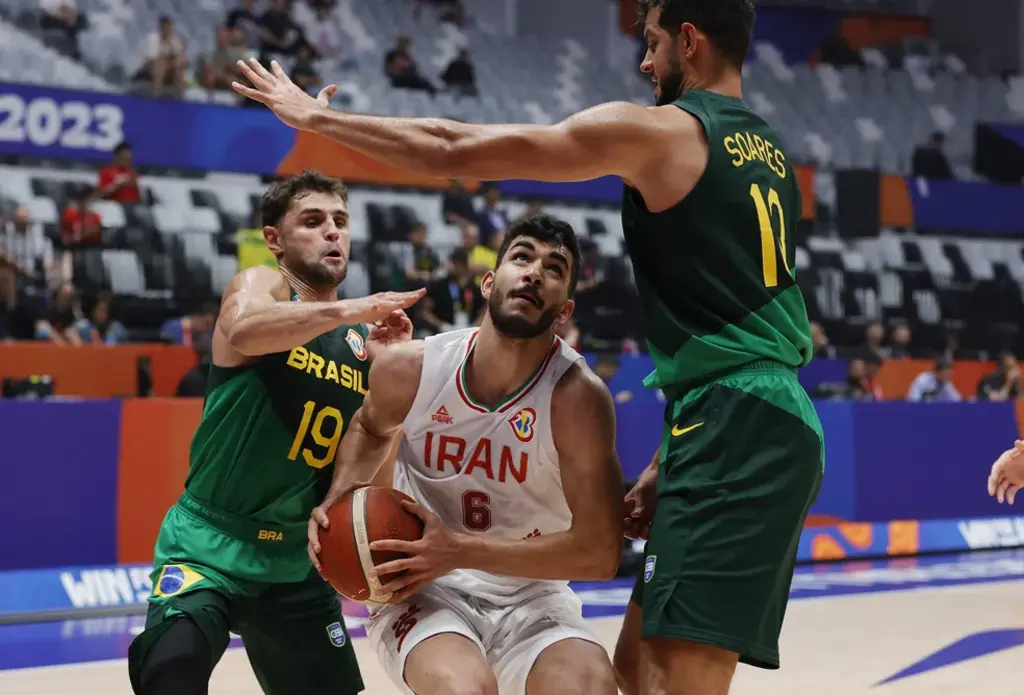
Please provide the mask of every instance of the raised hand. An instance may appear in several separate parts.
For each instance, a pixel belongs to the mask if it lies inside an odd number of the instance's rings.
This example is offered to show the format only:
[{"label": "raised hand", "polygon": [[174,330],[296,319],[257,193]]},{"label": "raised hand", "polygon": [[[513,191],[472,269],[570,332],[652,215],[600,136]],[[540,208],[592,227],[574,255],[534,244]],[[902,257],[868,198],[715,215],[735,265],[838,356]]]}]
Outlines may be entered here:
[{"label": "raised hand", "polygon": [[263,67],[256,58],[250,58],[248,62],[240,60],[237,63],[238,68],[252,86],[247,86],[236,81],[232,82],[232,87],[237,93],[264,104],[284,123],[298,130],[309,130],[312,118],[320,111],[328,109],[330,98],[338,91],[338,87],[332,84],[323,88],[315,98],[306,93],[291,80],[276,61],[271,61],[271,72]]}]

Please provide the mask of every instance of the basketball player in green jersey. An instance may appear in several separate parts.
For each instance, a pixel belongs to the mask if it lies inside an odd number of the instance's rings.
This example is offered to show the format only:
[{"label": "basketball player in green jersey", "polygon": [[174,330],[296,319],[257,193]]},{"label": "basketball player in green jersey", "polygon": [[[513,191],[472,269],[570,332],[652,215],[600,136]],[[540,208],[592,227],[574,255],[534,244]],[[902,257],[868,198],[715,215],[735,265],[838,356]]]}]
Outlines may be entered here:
[{"label": "basketball player in green jersey", "polygon": [[[339,302],[336,289],[345,277],[350,247],[346,188],[341,181],[308,171],[273,184],[261,199],[265,241],[280,263],[277,270],[262,266],[244,270],[227,286],[213,337],[213,358],[201,420],[190,447],[190,466],[183,495],[166,515],[156,543],[153,584],[145,630],[129,648],[129,675],[136,695],[198,695],[207,693],[209,678],[229,642],[231,630],[240,634],[260,685],[267,695],[353,695],[364,689],[336,594],[312,568],[306,550],[307,518],[328,489],[339,442],[365,395],[369,363],[387,342],[410,339],[412,326],[401,310],[413,304],[422,293],[388,293]],[[376,323],[370,334],[363,325]]]},{"label": "basketball player in green jersey", "polygon": [[[614,174],[624,179],[623,227],[643,306],[648,345],[656,367],[646,384],[664,391],[668,401],[660,453],[627,498],[634,534],[649,535],[644,566],[620,636],[618,658],[621,686],[629,695],[662,691],[676,695],[720,695],[728,692],[738,660],[770,670],[779,666],[778,643],[802,525],[820,486],[824,463],[822,430],[811,401],[797,381],[797,370],[811,359],[811,339],[805,305],[794,279],[794,228],[802,213],[800,191],[782,141],[742,99],[741,66],[749,47],[754,17],[752,0],[639,0],[648,50],[641,67],[654,82],[656,105],[648,108],[622,101],[595,106],[554,125],[479,125],[440,119],[386,118],[334,111],[323,104],[336,89],[330,85],[315,99],[298,89],[275,62],[268,71],[256,62],[238,64],[250,85],[233,84],[235,91],[267,105],[285,124],[325,136],[393,165],[451,178],[583,181]],[[660,684],[639,676],[641,639]]]}]

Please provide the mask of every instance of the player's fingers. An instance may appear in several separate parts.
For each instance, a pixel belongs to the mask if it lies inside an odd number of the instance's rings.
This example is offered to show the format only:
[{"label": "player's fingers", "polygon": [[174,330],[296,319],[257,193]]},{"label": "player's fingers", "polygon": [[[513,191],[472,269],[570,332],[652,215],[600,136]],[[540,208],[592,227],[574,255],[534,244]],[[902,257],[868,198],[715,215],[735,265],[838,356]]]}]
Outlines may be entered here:
[{"label": "player's fingers", "polygon": [[407,554],[415,553],[420,548],[416,541],[408,541],[396,539],[382,539],[369,543],[369,549],[374,552],[383,551],[399,552]]},{"label": "player's fingers", "polygon": [[291,82],[290,78],[287,75],[280,65],[277,60],[271,60],[271,71],[276,78],[281,81],[286,82]]},{"label": "player's fingers", "polygon": [[269,87],[273,87],[277,83],[277,79],[260,63],[257,57],[251,57],[248,63],[254,73],[261,79],[263,83]]},{"label": "player's fingers", "polygon": [[1017,491],[1021,488],[1019,485],[1011,485],[1007,491],[1007,500],[1008,504],[1013,505]]},{"label": "player's fingers", "polygon": [[307,544],[307,552],[312,564],[319,574],[322,569],[318,557],[317,550],[315,550],[312,544]]},{"label": "player's fingers", "polygon": [[319,526],[317,522],[311,518],[308,523],[307,536],[309,547],[317,553],[319,553],[321,549],[319,541]]},{"label": "player's fingers", "polygon": [[1016,439],[1014,445],[1015,450],[1019,452],[1024,452],[1024,440]]},{"label": "player's fingers", "polygon": [[422,570],[421,563],[415,561],[418,558],[400,558],[376,566],[368,573],[370,577],[377,578],[398,573],[403,573],[402,575],[391,580],[388,585],[383,588],[388,591],[393,591],[405,585],[401,580],[406,576],[411,574],[410,570]]},{"label": "player's fingers", "polygon": [[413,514],[426,523],[431,519],[431,513],[426,508],[415,502],[410,500],[402,500],[402,506],[408,511]]},{"label": "player's fingers", "polygon": [[1011,484],[1010,481],[1004,478],[1000,482],[999,486],[997,490],[997,499],[999,503],[1004,503],[1006,497],[1006,493]]},{"label": "player's fingers", "polygon": [[338,91],[338,86],[331,84],[320,90],[317,96],[317,101],[324,105],[328,105],[330,100]]},{"label": "player's fingers", "polygon": [[312,519],[316,521],[317,524],[324,529],[328,529],[330,521],[323,506],[317,506],[312,513]]},{"label": "player's fingers", "polygon": [[[269,87],[268,83],[254,70],[250,63],[243,60],[238,60],[236,64],[239,71],[252,85],[258,89],[263,89]],[[257,61],[252,61],[259,65]]]},{"label": "player's fingers", "polygon": [[268,97],[267,95],[260,91],[233,81],[232,84],[232,88],[238,93],[244,96],[262,103],[267,103]]}]

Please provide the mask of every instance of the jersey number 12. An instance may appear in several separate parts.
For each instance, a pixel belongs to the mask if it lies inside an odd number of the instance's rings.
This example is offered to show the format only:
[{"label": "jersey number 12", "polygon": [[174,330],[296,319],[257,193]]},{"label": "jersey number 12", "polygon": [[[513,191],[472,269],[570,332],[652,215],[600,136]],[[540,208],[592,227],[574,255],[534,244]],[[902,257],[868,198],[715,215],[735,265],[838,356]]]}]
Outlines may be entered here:
[{"label": "jersey number 12", "polygon": [[[301,452],[303,459],[307,465],[319,470],[333,461],[343,432],[343,416],[337,408],[326,406],[317,411],[315,401],[307,401],[304,405],[303,416],[288,454],[288,460],[296,460]],[[310,447],[302,447],[308,433],[320,451],[316,451]]]},{"label": "jersey number 12", "polygon": [[[756,208],[760,228],[763,278],[765,286],[769,288],[776,287],[778,282],[777,256],[780,255],[787,274],[791,274],[787,259],[786,238],[786,228],[783,210],[778,193],[774,188],[768,188],[767,201],[759,185],[752,182],[749,191]],[[777,212],[779,225],[779,239],[778,243],[781,254],[777,254],[774,232],[772,226],[772,209]]]}]

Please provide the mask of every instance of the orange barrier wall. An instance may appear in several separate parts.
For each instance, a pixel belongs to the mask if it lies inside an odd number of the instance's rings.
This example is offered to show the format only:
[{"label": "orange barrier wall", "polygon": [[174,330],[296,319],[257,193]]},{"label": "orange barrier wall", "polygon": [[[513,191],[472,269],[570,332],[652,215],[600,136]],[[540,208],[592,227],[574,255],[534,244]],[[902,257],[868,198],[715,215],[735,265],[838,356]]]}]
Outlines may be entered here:
[{"label": "orange barrier wall", "polygon": [[[881,386],[885,400],[891,400],[904,398],[912,382],[920,373],[931,370],[935,363],[931,360],[909,360],[891,360],[884,363],[878,374],[877,382]],[[963,397],[968,398],[976,395],[978,382],[981,378],[995,369],[995,364],[990,362],[966,361],[956,361],[953,370],[953,383]]]},{"label": "orange barrier wall", "polygon": [[188,454],[192,437],[201,417],[202,399],[131,399],[122,402],[118,472],[118,491],[117,555],[119,563],[148,563],[152,561],[154,543],[161,523],[168,509],[181,494],[188,469]]},{"label": "orange barrier wall", "polygon": [[138,344],[118,346],[66,346],[32,342],[0,343],[0,378],[48,375],[53,378],[57,395],[103,398],[137,395],[136,360],[142,355],[151,359],[154,396],[173,396],[181,379],[196,363],[195,353],[191,348],[158,344]]}]

